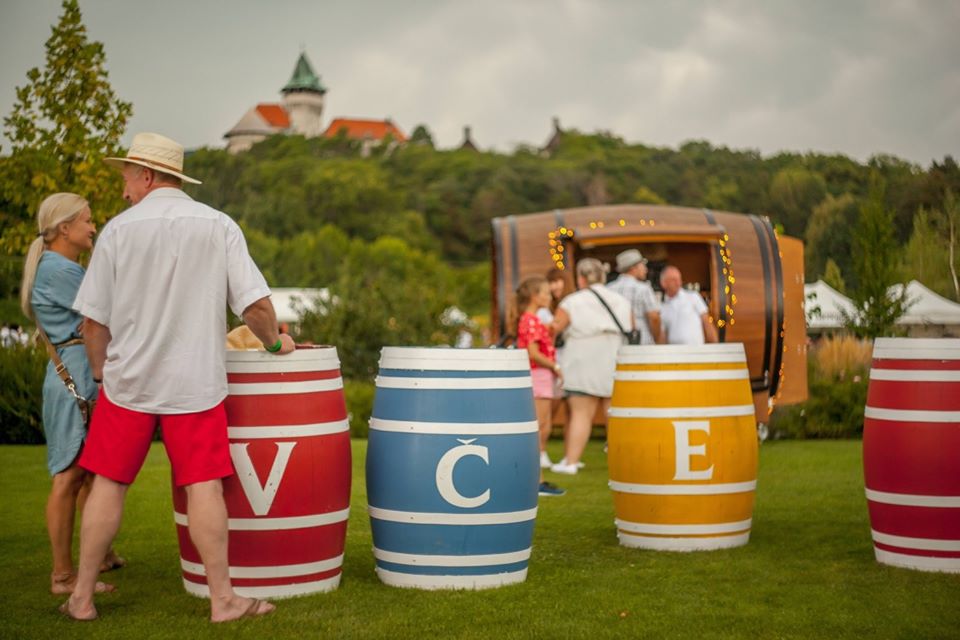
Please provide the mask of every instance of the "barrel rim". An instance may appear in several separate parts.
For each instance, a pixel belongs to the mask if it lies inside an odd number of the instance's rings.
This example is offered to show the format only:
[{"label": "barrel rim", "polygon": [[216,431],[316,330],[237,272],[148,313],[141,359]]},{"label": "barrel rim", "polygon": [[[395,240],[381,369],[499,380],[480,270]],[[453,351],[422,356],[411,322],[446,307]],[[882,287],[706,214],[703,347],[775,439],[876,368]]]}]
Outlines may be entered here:
[{"label": "barrel rim", "polygon": [[298,349],[291,353],[279,356],[260,350],[227,350],[226,355],[226,369],[228,374],[271,374],[339,370],[340,362],[336,348],[332,346],[326,346],[308,349]]},{"label": "barrel rim", "polygon": [[658,344],[652,345],[622,345],[619,349],[618,354],[668,354],[672,355],[705,354],[745,354],[744,345],[740,342],[727,342],[725,343],[708,343],[697,345],[662,345]]},{"label": "barrel rim", "polygon": [[454,349],[447,347],[416,347],[386,346],[382,349],[379,364],[380,369],[448,370],[457,371],[486,370],[521,371],[529,369],[529,357],[525,350],[507,349]]},{"label": "barrel rim", "polygon": [[874,343],[873,359],[926,360],[953,360],[960,359],[960,338],[877,338]]}]

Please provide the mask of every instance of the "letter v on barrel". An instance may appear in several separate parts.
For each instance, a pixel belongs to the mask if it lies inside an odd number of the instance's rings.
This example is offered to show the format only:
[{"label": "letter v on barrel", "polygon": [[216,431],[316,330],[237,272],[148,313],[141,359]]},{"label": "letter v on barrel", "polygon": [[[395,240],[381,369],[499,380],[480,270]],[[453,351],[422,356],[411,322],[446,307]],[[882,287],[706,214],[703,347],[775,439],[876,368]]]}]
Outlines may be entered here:
[{"label": "letter v on barrel", "polygon": [[268,514],[276,496],[296,442],[278,442],[277,451],[265,484],[261,485],[257,474],[247,449],[250,443],[240,443],[230,444],[230,451],[240,484],[254,514],[258,516],[263,516]]},{"label": "letter v on barrel", "polygon": [[454,470],[457,464],[462,458],[470,456],[478,457],[489,466],[488,447],[471,444],[477,440],[473,439],[456,439],[461,445],[451,449],[442,456],[437,466],[435,476],[437,489],[445,501],[455,506],[466,508],[475,508],[481,506],[490,500],[490,489],[486,490],[476,497],[467,497],[461,494],[456,488],[453,481]]}]

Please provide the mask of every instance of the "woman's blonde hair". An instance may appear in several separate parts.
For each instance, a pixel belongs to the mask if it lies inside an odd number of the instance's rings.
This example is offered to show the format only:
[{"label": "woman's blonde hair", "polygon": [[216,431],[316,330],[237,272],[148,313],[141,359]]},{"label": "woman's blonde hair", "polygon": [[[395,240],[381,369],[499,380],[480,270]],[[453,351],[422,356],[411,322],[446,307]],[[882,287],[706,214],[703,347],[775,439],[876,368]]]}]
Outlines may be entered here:
[{"label": "woman's blonde hair", "polygon": [[81,196],[71,193],[57,193],[47,197],[41,204],[37,212],[38,235],[30,245],[25,261],[20,295],[21,307],[25,315],[30,319],[34,319],[31,300],[36,273],[42,254],[58,234],[57,227],[62,223],[73,221],[82,211],[88,207],[88,202]]},{"label": "woman's blonde hair", "polygon": [[577,262],[576,269],[577,274],[585,279],[588,285],[600,283],[605,283],[608,268],[605,264],[594,258],[583,258]]}]

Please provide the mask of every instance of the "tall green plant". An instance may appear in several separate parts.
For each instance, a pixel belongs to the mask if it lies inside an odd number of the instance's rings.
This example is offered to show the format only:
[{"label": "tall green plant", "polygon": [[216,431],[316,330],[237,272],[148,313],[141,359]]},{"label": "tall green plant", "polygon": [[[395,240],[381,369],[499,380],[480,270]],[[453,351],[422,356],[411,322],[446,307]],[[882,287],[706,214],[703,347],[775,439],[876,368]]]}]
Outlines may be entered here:
[{"label": "tall green plant", "polygon": [[52,192],[74,191],[89,200],[95,221],[100,223],[123,207],[117,174],[102,162],[103,157],[119,153],[119,142],[132,111],[131,104],[118,99],[109,82],[105,65],[106,59],[102,43],[88,41],[77,0],[63,0],[63,13],[46,44],[46,61],[44,69],[34,68],[27,72],[28,83],[16,89],[17,100],[10,115],[4,118],[4,131],[11,144],[11,155],[0,164],[0,251],[11,254],[22,254],[35,235],[33,216],[40,201]]},{"label": "tall green plant", "polygon": [[906,288],[902,287],[897,293],[890,289],[898,283],[899,251],[895,238],[893,225],[894,219],[893,212],[884,205],[884,183],[878,176],[874,176],[867,200],[861,205],[853,242],[853,267],[858,286],[850,293],[855,310],[849,315],[842,311],[847,327],[858,337],[873,338],[897,334],[896,320],[907,310]]}]

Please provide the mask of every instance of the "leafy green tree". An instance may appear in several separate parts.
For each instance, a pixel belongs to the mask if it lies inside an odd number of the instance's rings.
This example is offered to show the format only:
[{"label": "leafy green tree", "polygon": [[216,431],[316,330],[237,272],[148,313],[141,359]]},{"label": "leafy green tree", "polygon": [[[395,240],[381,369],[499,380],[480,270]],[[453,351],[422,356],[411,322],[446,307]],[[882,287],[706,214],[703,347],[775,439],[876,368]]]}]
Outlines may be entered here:
[{"label": "leafy green tree", "polygon": [[650,188],[644,185],[640,185],[634,192],[631,198],[632,202],[639,204],[649,204],[660,205],[667,204],[666,201]]},{"label": "leafy green tree", "polygon": [[[858,203],[851,194],[846,193],[838,197],[829,195],[814,208],[805,232],[805,256],[806,278],[810,281],[816,280],[824,274],[827,262],[832,259],[840,272],[850,274],[852,270],[852,232],[858,216]],[[851,286],[856,286],[856,281],[850,281]]]},{"label": "leafy green tree", "polygon": [[853,254],[853,267],[859,284],[850,295],[855,309],[851,316],[844,314],[847,327],[858,337],[873,338],[899,333],[894,322],[907,310],[906,287],[895,294],[890,291],[892,286],[898,283],[899,261],[893,226],[893,213],[884,203],[884,183],[878,174],[873,180],[868,198],[861,206],[854,234]]},{"label": "leafy green tree", "polygon": [[404,241],[394,237],[382,237],[371,243],[354,240],[345,256],[337,279],[330,288],[334,301],[306,314],[301,324],[301,337],[317,342],[336,345],[339,351],[344,377],[369,381],[375,374],[380,351],[383,346],[425,346],[454,343],[455,328],[442,325],[440,317],[444,310],[455,302],[449,285],[451,278],[449,270],[436,256],[410,249]]},{"label": "leafy green tree", "polygon": [[4,118],[4,131],[11,144],[11,154],[0,166],[0,220],[3,230],[0,240],[0,249],[13,254],[23,253],[36,232],[33,223],[34,213],[41,200],[53,192],[72,190],[88,199],[96,222],[101,223],[122,208],[120,180],[116,173],[101,161],[105,156],[118,154],[120,140],[132,111],[131,104],[118,99],[109,83],[102,43],[88,41],[77,0],[63,0],[63,13],[46,44],[46,60],[44,69],[34,68],[27,72],[28,83],[16,89],[17,100],[10,115]]},{"label": "leafy green tree", "polygon": [[841,293],[846,294],[847,287],[844,278],[840,269],[836,262],[832,258],[828,258],[825,266],[824,273],[822,278],[825,283]]},{"label": "leafy green tree", "polygon": [[410,139],[410,144],[424,145],[434,149],[434,142],[431,134],[425,125],[421,124],[415,127],[411,134]]},{"label": "leafy green tree", "polygon": [[822,176],[817,173],[801,167],[790,167],[777,172],[770,184],[770,207],[774,216],[783,226],[787,234],[802,237],[809,217],[815,207],[823,200],[827,193],[826,184]]}]

